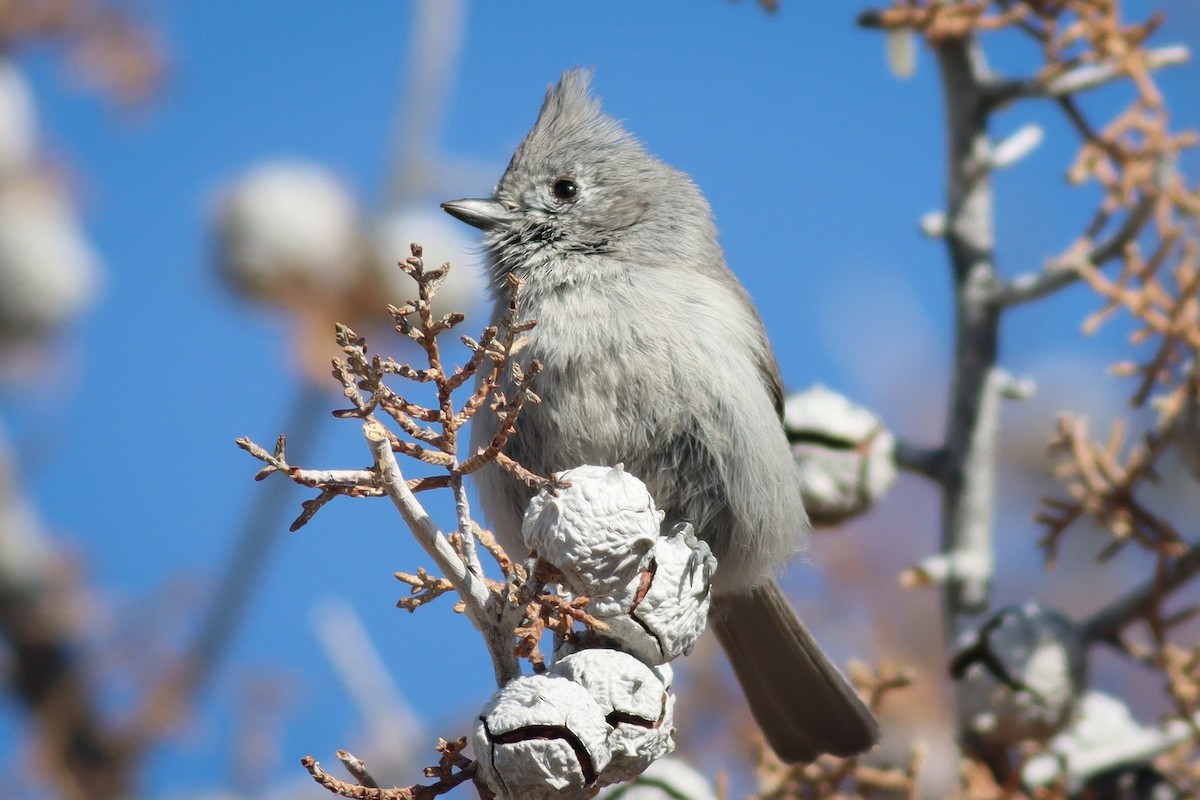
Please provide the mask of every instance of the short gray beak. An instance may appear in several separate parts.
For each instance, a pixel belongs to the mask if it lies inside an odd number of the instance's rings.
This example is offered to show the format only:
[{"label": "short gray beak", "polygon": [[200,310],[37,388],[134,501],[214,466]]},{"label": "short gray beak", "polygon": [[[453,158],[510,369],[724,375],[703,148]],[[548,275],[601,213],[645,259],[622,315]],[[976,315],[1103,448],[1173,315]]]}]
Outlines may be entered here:
[{"label": "short gray beak", "polygon": [[511,219],[512,213],[495,199],[460,199],[442,203],[441,207],[452,216],[472,226],[484,231],[490,230]]}]

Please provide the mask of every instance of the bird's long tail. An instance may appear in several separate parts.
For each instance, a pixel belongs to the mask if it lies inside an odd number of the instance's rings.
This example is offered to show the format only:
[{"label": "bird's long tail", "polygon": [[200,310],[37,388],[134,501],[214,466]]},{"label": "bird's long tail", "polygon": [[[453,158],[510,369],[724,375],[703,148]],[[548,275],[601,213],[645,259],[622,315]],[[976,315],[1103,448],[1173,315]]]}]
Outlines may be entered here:
[{"label": "bird's long tail", "polygon": [[880,733],[877,720],[791,609],[778,583],[774,579],[746,593],[719,596],[710,621],[730,660],[754,716],[763,731],[768,743],[780,758],[789,763],[810,762],[823,753],[846,757],[867,751],[878,741]]}]

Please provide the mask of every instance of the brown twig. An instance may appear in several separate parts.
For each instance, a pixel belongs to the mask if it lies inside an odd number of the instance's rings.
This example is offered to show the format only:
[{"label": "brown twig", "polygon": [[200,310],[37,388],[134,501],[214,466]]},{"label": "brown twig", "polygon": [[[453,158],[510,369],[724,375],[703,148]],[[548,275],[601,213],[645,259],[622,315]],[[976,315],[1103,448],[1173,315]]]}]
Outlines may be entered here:
[{"label": "brown twig", "polygon": [[[426,777],[438,777],[437,781],[431,784],[406,787],[383,788],[344,781],[329,775],[311,755],[304,756],[299,762],[319,785],[336,795],[357,800],[428,800],[446,794],[458,786],[474,778],[475,771],[473,763],[462,754],[466,742],[465,737],[452,742],[440,740],[437,748],[441,756],[438,765],[424,769]],[[338,751],[339,760],[361,766],[362,762],[344,751]],[[357,771],[351,768],[352,774]]]}]

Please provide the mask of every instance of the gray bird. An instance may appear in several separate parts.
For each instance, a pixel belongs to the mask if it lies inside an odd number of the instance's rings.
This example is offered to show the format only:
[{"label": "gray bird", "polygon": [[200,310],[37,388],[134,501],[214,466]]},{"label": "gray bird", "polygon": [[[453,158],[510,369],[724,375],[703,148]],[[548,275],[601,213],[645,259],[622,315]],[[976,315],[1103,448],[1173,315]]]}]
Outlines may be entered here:
[{"label": "gray bird", "polygon": [[[726,265],[708,204],[689,177],[654,158],[589,94],[589,73],[574,69],[549,90],[534,127],[518,147],[492,198],[444,202],[446,212],[483,231],[498,319],[507,308],[507,274],[521,279],[522,314],[537,321],[518,357],[526,363],[536,357],[544,366],[535,387],[543,402],[525,407],[505,453],[542,476],[586,464],[613,466],[619,462],[645,482],[670,523],[690,521],[718,559],[711,621],[770,745],[785,762],[807,762],[824,752],[847,757],[868,750],[880,736],[875,718],[791,610],[774,576],[796,552],[807,525],[797,474],[781,423],[782,385],[778,367],[760,319],[745,290]],[[521,521],[532,492],[509,473],[491,465],[477,474],[484,514],[503,546],[522,553]],[[480,413],[473,422],[472,449],[489,444],[498,425],[494,415]]]}]

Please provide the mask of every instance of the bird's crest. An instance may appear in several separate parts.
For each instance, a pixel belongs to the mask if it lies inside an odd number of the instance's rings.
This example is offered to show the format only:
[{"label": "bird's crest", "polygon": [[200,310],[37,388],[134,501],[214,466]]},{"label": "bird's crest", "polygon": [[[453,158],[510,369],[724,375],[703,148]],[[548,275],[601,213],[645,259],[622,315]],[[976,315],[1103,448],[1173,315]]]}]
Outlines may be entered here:
[{"label": "bird's crest", "polygon": [[582,155],[593,159],[614,148],[633,146],[641,148],[619,121],[604,112],[599,101],[590,91],[591,70],[575,68],[565,72],[556,85],[549,88],[536,122],[515,153],[512,162],[532,165],[531,160],[544,161],[561,160],[564,155]]}]

